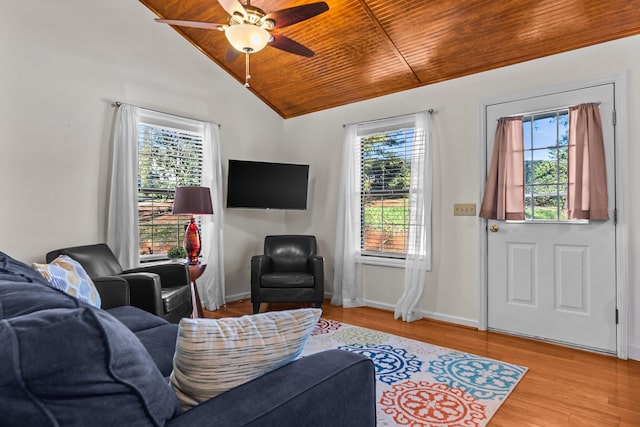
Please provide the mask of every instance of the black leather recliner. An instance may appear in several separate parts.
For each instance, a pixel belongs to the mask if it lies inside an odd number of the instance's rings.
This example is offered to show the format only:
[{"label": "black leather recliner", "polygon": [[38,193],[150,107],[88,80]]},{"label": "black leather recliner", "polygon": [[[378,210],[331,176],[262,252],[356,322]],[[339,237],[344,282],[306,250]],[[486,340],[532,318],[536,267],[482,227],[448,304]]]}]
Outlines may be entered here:
[{"label": "black leather recliner", "polygon": [[[137,307],[164,318],[173,323],[178,323],[181,318],[188,317],[192,312],[192,306],[188,267],[183,264],[171,263],[159,264],[124,270],[110,248],[105,244],[95,244],[82,246],[63,248],[49,252],[46,256],[47,262],[51,262],[60,255],[66,255],[79,262],[96,285],[101,297],[111,295],[113,292],[105,292],[106,287],[118,286],[118,294],[129,291],[127,297],[131,305]],[[111,308],[112,303],[108,299],[102,303],[103,308]],[[122,294],[118,299],[122,300]]]},{"label": "black leather recliner", "polygon": [[265,237],[264,246],[264,255],[256,255],[251,258],[251,298],[254,313],[258,313],[262,302],[305,302],[314,303],[316,307],[321,308],[324,298],[324,260],[322,256],[317,255],[317,246],[315,237],[308,235],[274,235]]}]

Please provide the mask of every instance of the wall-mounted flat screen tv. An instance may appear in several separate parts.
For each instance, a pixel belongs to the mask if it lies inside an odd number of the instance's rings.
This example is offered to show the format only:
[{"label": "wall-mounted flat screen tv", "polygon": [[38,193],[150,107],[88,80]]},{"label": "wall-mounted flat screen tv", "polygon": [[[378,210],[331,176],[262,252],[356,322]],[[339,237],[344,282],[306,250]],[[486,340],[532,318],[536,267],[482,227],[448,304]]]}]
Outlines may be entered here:
[{"label": "wall-mounted flat screen tv", "polygon": [[236,160],[229,160],[228,167],[227,208],[291,209],[305,210],[307,202],[308,176],[309,166],[307,165]]}]

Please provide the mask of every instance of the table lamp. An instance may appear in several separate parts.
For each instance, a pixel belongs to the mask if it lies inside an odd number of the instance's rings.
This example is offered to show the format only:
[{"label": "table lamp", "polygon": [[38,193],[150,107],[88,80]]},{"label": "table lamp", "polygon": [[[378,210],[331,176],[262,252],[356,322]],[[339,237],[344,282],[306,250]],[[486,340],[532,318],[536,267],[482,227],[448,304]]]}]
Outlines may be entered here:
[{"label": "table lamp", "polygon": [[184,241],[184,247],[187,253],[189,264],[199,264],[198,256],[201,250],[201,245],[200,232],[195,222],[194,215],[213,214],[210,188],[206,187],[176,187],[175,192],[173,210],[173,214],[191,214],[190,223],[185,232]]}]

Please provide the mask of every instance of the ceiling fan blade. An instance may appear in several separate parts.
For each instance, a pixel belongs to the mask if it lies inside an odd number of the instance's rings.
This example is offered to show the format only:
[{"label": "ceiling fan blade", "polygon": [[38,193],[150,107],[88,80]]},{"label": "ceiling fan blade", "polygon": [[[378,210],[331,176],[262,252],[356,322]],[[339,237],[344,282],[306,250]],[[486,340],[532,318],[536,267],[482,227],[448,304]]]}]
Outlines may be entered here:
[{"label": "ceiling fan blade", "polygon": [[271,46],[284,51],[306,57],[310,57],[314,56],[314,52],[309,49],[301,44],[283,35],[279,34],[272,34],[273,40],[268,44]]},{"label": "ceiling fan blade", "polygon": [[226,52],[225,57],[225,62],[232,62],[236,60],[241,54],[242,53],[237,50],[233,47],[234,46],[229,45]]},{"label": "ceiling fan blade", "polygon": [[226,27],[225,25],[205,22],[195,21],[176,20],[168,19],[154,19],[160,23],[165,23],[171,25],[188,27],[205,29],[216,30],[222,30]]},{"label": "ceiling fan blade", "polygon": [[329,10],[329,6],[324,2],[318,2],[314,3],[288,8],[268,13],[262,20],[272,19],[275,23],[274,28],[282,28],[310,18]]},{"label": "ceiling fan blade", "polygon": [[239,14],[246,17],[246,12],[244,6],[237,0],[218,0],[219,3],[227,13],[231,16],[235,14]]}]

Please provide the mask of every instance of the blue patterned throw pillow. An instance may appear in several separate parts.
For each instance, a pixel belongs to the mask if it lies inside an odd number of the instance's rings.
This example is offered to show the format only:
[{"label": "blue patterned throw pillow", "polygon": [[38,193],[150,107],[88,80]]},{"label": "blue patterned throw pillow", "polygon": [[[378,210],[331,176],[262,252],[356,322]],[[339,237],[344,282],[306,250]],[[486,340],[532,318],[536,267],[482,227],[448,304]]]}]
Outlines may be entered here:
[{"label": "blue patterned throw pillow", "polygon": [[79,263],[68,256],[61,255],[48,264],[39,264],[35,263],[31,266],[38,271],[54,288],[61,290],[74,297],[97,308],[101,308],[101,301],[100,296],[93,282]]}]

